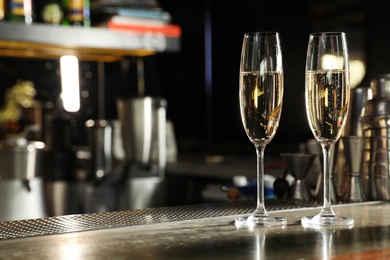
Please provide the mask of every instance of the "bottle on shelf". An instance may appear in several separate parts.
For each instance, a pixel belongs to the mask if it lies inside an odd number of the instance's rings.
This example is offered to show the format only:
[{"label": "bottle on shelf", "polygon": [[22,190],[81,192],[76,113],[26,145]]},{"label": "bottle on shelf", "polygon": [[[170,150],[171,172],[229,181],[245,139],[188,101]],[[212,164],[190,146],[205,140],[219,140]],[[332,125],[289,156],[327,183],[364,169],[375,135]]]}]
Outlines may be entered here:
[{"label": "bottle on shelf", "polygon": [[34,11],[33,0],[10,0],[9,3],[9,10],[8,14],[9,14],[8,20],[12,22],[23,22],[27,24],[32,24],[34,20],[35,16]]},{"label": "bottle on shelf", "polygon": [[8,9],[9,9],[8,5],[8,1],[6,0],[0,0],[0,22],[6,21],[8,18]]},{"label": "bottle on shelf", "polygon": [[79,26],[90,27],[91,22],[90,21],[90,0],[62,0],[62,6],[65,13],[62,23],[62,25],[67,26]]}]

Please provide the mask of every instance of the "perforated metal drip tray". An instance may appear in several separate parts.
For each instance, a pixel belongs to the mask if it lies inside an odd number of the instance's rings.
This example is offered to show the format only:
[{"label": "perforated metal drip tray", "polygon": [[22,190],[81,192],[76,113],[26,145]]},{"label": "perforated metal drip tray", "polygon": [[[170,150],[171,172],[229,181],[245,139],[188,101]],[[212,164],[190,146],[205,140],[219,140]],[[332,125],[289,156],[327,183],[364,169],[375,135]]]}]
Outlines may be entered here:
[{"label": "perforated metal drip tray", "polygon": [[[7,239],[59,234],[64,233],[102,229],[129,226],[168,222],[233,215],[249,214],[254,211],[256,204],[254,201],[237,201],[235,202],[228,202],[201,204],[171,207],[149,208],[141,210],[116,211],[112,212],[85,214],[68,215],[53,217],[16,221],[0,222],[0,239]],[[318,206],[317,202],[300,203],[288,201],[272,200],[266,200],[265,204],[268,211],[274,211],[279,210]]]}]

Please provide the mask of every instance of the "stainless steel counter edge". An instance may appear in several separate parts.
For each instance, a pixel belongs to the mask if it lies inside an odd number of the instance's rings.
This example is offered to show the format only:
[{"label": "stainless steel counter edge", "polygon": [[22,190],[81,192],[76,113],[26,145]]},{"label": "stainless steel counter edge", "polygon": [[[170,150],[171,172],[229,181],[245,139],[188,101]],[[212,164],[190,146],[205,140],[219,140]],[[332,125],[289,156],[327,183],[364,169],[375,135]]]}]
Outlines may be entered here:
[{"label": "stainless steel counter edge", "polygon": [[22,238],[10,239],[0,241],[0,259],[150,259],[331,259],[347,259],[342,257],[365,259],[372,257],[371,259],[383,259],[390,254],[390,204],[386,202],[371,202],[336,206],[333,208],[337,214],[354,217],[355,223],[354,227],[347,229],[311,229],[303,228],[300,224],[301,217],[318,213],[320,208],[316,207],[285,210],[275,210],[270,214],[288,218],[288,226],[276,227],[257,227],[250,229],[235,227],[234,221],[239,215],[232,215],[203,218],[137,225],[78,232]]}]

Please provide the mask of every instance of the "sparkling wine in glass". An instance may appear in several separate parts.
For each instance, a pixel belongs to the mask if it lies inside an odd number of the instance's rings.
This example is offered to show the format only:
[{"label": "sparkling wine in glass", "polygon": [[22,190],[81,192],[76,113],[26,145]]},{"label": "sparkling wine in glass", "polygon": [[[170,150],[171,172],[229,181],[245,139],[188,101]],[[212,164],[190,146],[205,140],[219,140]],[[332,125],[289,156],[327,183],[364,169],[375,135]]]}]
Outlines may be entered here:
[{"label": "sparkling wine in glass", "polygon": [[248,217],[243,217],[236,219],[235,224],[241,226],[250,226],[261,225],[265,226],[286,224],[287,220],[271,216],[267,212],[264,203],[264,151],[267,144],[273,139],[278,127],[282,109],[283,89],[283,76],[282,55],[279,36],[278,32],[252,32],[244,34],[241,56],[240,67],[239,94],[239,101],[242,121],[246,134],[255,147],[257,156],[257,207],[253,213]]},{"label": "sparkling wine in glass", "polygon": [[310,34],[307,51],[306,64],[305,95],[306,111],[310,127],[315,138],[321,146],[323,154],[323,207],[319,214],[312,216],[306,216],[301,219],[301,223],[305,227],[338,226],[353,226],[354,222],[353,218],[339,216],[334,212],[331,206],[330,185],[330,152],[334,144],[339,140],[345,124],[348,112],[350,87],[349,76],[349,61],[346,37],[345,33],[341,32],[319,32]]}]

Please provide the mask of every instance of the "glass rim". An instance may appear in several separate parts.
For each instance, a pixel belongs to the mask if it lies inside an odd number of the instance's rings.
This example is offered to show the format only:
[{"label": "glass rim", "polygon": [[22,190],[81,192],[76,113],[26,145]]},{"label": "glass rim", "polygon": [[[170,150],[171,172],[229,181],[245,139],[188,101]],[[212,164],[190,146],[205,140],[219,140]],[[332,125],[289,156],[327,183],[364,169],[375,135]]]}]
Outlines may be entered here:
[{"label": "glass rim", "polygon": [[274,31],[256,31],[258,32],[252,31],[254,32],[250,32],[244,33],[244,35],[249,36],[253,35],[268,36],[279,35],[279,33]]},{"label": "glass rim", "polygon": [[330,31],[326,32],[316,32],[310,33],[310,36],[318,37],[327,36],[341,36],[345,35],[345,32],[335,32]]}]

